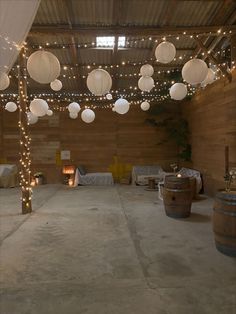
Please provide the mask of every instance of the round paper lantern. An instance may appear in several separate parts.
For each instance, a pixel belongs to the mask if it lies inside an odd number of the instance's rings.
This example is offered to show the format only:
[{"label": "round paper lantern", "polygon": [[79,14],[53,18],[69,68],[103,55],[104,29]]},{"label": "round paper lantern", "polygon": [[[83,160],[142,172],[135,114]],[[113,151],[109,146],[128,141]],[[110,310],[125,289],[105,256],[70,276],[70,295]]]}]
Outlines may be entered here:
[{"label": "round paper lantern", "polygon": [[49,109],[47,112],[48,117],[49,116],[52,116],[53,115],[53,111]]},{"label": "round paper lantern", "polygon": [[46,115],[49,108],[48,109],[48,105],[46,101],[42,99],[33,99],[35,100],[31,101],[30,106],[30,111],[35,115],[39,117]]},{"label": "round paper lantern", "polygon": [[106,95],[106,99],[111,100],[113,99],[112,94],[109,93]]},{"label": "round paper lantern", "polygon": [[124,114],[128,112],[130,107],[130,106],[129,102],[126,99],[120,98],[115,102],[114,107],[114,111],[120,114]]},{"label": "round paper lantern", "polygon": [[88,74],[87,81],[87,86],[91,93],[95,95],[96,96],[101,96],[109,92],[111,88],[112,84],[112,80],[110,74],[106,71],[102,69],[95,69]]},{"label": "round paper lantern", "polygon": [[71,112],[77,113],[81,110],[80,105],[78,103],[74,102],[73,102],[69,104],[68,108],[69,112],[70,112],[73,113]]},{"label": "round paper lantern", "polygon": [[0,72],[0,90],[4,90],[7,89],[10,83],[10,80],[7,74],[3,72]]},{"label": "round paper lantern", "polygon": [[185,84],[181,83],[176,83],[172,85],[169,92],[172,99],[177,100],[181,100],[185,98],[187,94],[187,86]]},{"label": "round paper lantern", "polygon": [[149,92],[154,86],[154,81],[152,77],[141,77],[138,82],[138,86],[140,90],[144,91],[148,91]]},{"label": "round paper lantern", "polygon": [[154,72],[154,68],[149,64],[147,64],[143,65],[140,69],[140,74],[143,76],[152,76]]},{"label": "round paper lantern", "polygon": [[38,119],[38,117],[31,112],[27,112],[27,116],[29,124],[33,124],[37,123]]},{"label": "round paper lantern", "polygon": [[209,85],[207,84],[212,84],[214,82],[215,78],[215,72],[210,68],[208,68],[208,72],[206,78],[202,81],[201,85],[204,86]]},{"label": "round paper lantern", "polygon": [[46,51],[40,51],[37,51],[30,55],[27,62],[27,69],[31,78],[38,82],[42,84],[47,84],[52,82],[56,80],[56,79],[60,74],[60,64],[56,56],[50,52]]},{"label": "round paper lantern", "polygon": [[57,91],[61,90],[62,86],[62,82],[59,80],[58,79],[54,80],[54,81],[50,83],[50,86],[52,90]]},{"label": "round paper lantern", "polygon": [[171,43],[166,41],[167,42],[163,42],[158,45],[155,51],[155,56],[158,62],[159,61],[161,63],[165,63],[163,64],[169,63],[174,59],[176,54],[176,50],[175,46]]},{"label": "round paper lantern", "polygon": [[186,63],[185,64],[182,69],[182,76],[185,81],[190,84],[198,84],[202,82],[206,77],[208,72],[208,68],[206,63],[203,60],[195,58],[195,59],[190,60]]},{"label": "round paper lantern", "polygon": [[13,102],[9,102],[5,105],[5,109],[10,112],[15,112],[17,109],[17,105]]},{"label": "round paper lantern", "polygon": [[141,103],[141,106],[140,106],[143,111],[145,111],[149,110],[150,106],[150,104],[146,101],[145,101]]},{"label": "round paper lantern", "polygon": [[95,114],[94,111],[93,111],[90,109],[87,109],[83,110],[83,111],[81,115],[81,118],[84,122],[89,123],[93,122],[95,118]]},{"label": "round paper lantern", "polygon": [[69,112],[69,117],[72,119],[76,119],[78,116],[78,112]]}]

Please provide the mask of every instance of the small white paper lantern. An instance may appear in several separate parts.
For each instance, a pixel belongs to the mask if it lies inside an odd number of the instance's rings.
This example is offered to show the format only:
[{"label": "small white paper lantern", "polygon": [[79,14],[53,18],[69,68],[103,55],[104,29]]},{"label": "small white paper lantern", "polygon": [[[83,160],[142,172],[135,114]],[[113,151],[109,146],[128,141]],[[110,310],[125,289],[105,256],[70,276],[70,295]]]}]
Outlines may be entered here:
[{"label": "small white paper lantern", "polygon": [[76,119],[78,116],[78,112],[69,112],[69,117],[72,119]]},{"label": "small white paper lantern", "polygon": [[154,81],[152,77],[141,77],[138,82],[138,86],[140,90],[145,91],[149,91],[147,92],[151,91],[151,90],[154,86]]},{"label": "small white paper lantern", "polygon": [[208,68],[206,63],[203,60],[195,58],[195,59],[190,60],[186,63],[185,64],[182,69],[182,76],[184,80],[188,83],[192,85],[201,83],[206,77],[208,72]]},{"label": "small white paper lantern", "polygon": [[94,111],[93,111],[90,109],[87,109],[83,110],[83,111],[81,115],[81,119],[86,123],[90,123],[93,122],[95,118],[95,114]]},{"label": "small white paper lantern", "polygon": [[145,101],[141,103],[141,106],[140,106],[143,111],[146,111],[150,109],[150,104],[146,101]]},{"label": "small white paper lantern", "polygon": [[47,84],[52,82],[56,80],[56,79],[60,74],[60,64],[56,56],[50,52],[41,50],[33,53],[32,53],[28,59],[27,64],[27,69],[31,78],[38,82],[42,84]]},{"label": "small white paper lantern", "polygon": [[187,86],[185,84],[181,83],[176,83],[172,85],[169,92],[172,99],[177,100],[181,100],[185,98],[187,94]]},{"label": "small white paper lantern", "polygon": [[120,114],[125,114],[129,111],[130,107],[130,106],[129,102],[126,99],[120,98],[117,100],[116,101],[114,105],[114,111]]},{"label": "small white paper lantern", "polygon": [[5,109],[10,112],[15,112],[17,109],[17,105],[13,102],[9,102],[5,105]]},{"label": "small white paper lantern", "polygon": [[203,82],[202,80],[201,86],[205,86],[209,84],[212,84],[214,82],[215,78],[215,72],[210,68],[208,68],[208,72],[206,78],[205,78]]},{"label": "small white paper lantern", "polygon": [[113,99],[112,94],[109,93],[106,95],[106,99],[111,100]]},{"label": "small white paper lantern", "polygon": [[154,67],[153,69],[152,65],[148,64],[143,65],[140,69],[140,72],[141,76],[152,76],[154,72]]},{"label": "small white paper lantern", "polygon": [[0,72],[0,90],[4,90],[8,88],[10,84],[10,80],[7,74],[3,72]]},{"label": "small white paper lantern", "polygon": [[52,116],[53,115],[53,111],[49,109],[47,112],[48,117],[49,116]]},{"label": "small white paper lantern", "polygon": [[62,87],[62,82],[59,80],[57,79],[52,82],[50,84],[51,89],[55,91],[60,91]]},{"label": "small white paper lantern", "polygon": [[49,110],[48,105],[46,101],[42,99],[33,99],[35,100],[31,101],[30,106],[30,111],[35,115],[39,117],[41,117],[47,114],[48,108]]},{"label": "small white paper lantern", "polygon": [[68,108],[69,112],[70,112],[73,113],[71,112],[78,113],[81,109],[81,108],[79,104],[75,102],[73,102],[69,104]]},{"label": "small white paper lantern", "polygon": [[112,80],[110,74],[106,71],[102,69],[95,69],[88,74],[87,81],[87,86],[91,93],[95,95],[96,96],[101,96],[109,92],[111,88],[112,84]]},{"label": "small white paper lantern", "polygon": [[29,124],[33,124],[37,123],[38,119],[38,117],[31,112],[27,112],[27,116]]},{"label": "small white paper lantern", "polygon": [[174,45],[171,43],[166,41],[161,43],[160,43],[157,47],[155,51],[155,56],[158,62],[166,64],[171,62],[175,57],[176,53],[176,49]]}]

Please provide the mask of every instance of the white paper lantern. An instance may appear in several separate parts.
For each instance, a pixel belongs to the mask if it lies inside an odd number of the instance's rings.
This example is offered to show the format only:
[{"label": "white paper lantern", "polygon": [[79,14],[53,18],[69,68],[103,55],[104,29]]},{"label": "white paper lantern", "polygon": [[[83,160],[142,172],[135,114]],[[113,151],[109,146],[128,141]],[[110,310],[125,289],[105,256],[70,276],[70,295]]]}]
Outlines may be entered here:
[{"label": "white paper lantern", "polygon": [[53,115],[53,111],[49,109],[47,112],[48,117],[49,116],[52,116]]},{"label": "white paper lantern", "polygon": [[126,99],[120,98],[115,102],[114,107],[114,111],[120,114],[124,114],[128,112],[130,108],[130,104],[129,103]]},{"label": "white paper lantern", "polygon": [[113,99],[112,94],[109,93],[106,95],[106,99],[111,100]]},{"label": "white paper lantern", "polygon": [[215,72],[210,68],[208,68],[208,72],[206,78],[202,81],[201,86],[205,86],[209,84],[212,84],[214,82],[215,78]]},{"label": "white paper lantern", "polygon": [[195,58],[195,59],[190,60],[186,63],[185,64],[182,69],[182,76],[185,81],[190,84],[198,84],[202,82],[206,77],[208,72],[208,68],[206,63],[203,60]]},{"label": "white paper lantern", "polygon": [[140,69],[140,72],[141,76],[152,76],[154,72],[154,68],[149,64],[147,64],[143,65]]},{"label": "white paper lantern", "polygon": [[15,112],[17,109],[17,105],[13,102],[9,102],[5,105],[5,109],[10,112]]},{"label": "white paper lantern", "polygon": [[49,110],[48,105],[46,101],[42,99],[33,99],[35,100],[31,101],[30,106],[30,111],[35,115],[39,117],[41,117],[47,114],[48,108]]},{"label": "white paper lantern", "polygon": [[140,106],[143,111],[145,111],[149,110],[150,106],[150,104],[146,101],[145,101],[141,103],[141,106]]},{"label": "white paper lantern", "polygon": [[72,119],[76,119],[78,116],[78,112],[69,112],[69,117]]},{"label": "white paper lantern", "polygon": [[31,78],[38,82],[42,84],[47,84],[52,82],[56,80],[56,79],[60,74],[60,65],[59,61],[55,55],[50,52],[41,50],[37,51],[30,55],[27,62],[27,69]]},{"label": "white paper lantern", "polygon": [[151,90],[154,86],[154,81],[152,77],[141,77],[138,82],[138,86],[140,90],[145,91],[149,91],[147,92],[151,91]]},{"label": "white paper lantern", "polygon": [[27,112],[27,116],[29,124],[33,124],[37,123],[38,119],[38,117],[31,112]]},{"label": "white paper lantern", "polygon": [[111,88],[112,84],[112,80],[110,74],[106,71],[102,69],[96,69],[94,70],[88,74],[87,81],[87,86],[91,93],[95,95],[96,96],[101,96],[109,92]]},{"label": "white paper lantern", "polygon": [[57,91],[61,90],[62,86],[62,82],[59,80],[58,79],[54,80],[54,81],[50,83],[50,86],[52,90]]},{"label": "white paper lantern", "polygon": [[175,57],[176,53],[176,49],[174,45],[172,43],[165,41],[167,42],[163,42],[158,45],[155,51],[155,56],[158,62],[166,64],[166,63],[170,63]]},{"label": "white paper lantern", "polygon": [[10,80],[7,74],[3,72],[0,72],[0,90],[4,90],[8,88],[10,83]]},{"label": "white paper lantern", "polygon": [[177,100],[181,100],[185,98],[187,94],[187,86],[185,84],[181,83],[176,83],[172,85],[169,92],[172,99]]},{"label": "white paper lantern", "polygon": [[90,109],[87,109],[83,110],[83,111],[81,115],[81,118],[84,122],[89,123],[93,122],[95,118],[95,114],[94,111],[93,111]]},{"label": "white paper lantern", "polygon": [[69,104],[68,108],[69,112],[70,112],[73,113],[71,112],[78,113],[81,109],[81,108],[79,104],[75,102],[73,102]]}]

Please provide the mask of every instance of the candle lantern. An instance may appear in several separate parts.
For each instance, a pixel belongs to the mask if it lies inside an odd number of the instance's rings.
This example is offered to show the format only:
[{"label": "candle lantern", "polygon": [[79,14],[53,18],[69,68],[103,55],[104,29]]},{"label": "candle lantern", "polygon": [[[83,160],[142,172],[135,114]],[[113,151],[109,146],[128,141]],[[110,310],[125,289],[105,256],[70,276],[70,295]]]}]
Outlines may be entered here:
[{"label": "candle lantern", "polygon": [[64,178],[63,183],[71,186],[74,184],[75,167],[74,165],[64,165],[62,171],[62,172],[64,176]]}]

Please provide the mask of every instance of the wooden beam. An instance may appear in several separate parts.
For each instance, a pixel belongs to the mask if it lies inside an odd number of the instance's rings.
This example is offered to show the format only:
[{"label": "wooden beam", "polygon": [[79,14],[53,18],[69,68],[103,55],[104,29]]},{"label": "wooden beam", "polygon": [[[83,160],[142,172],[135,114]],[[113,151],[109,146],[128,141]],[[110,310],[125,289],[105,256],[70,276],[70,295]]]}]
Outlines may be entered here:
[{"label": "wooden beam", "polygon": [[22,214],[29,214],[32,210],[31,197],[30,162],[30,143],[28,123],[27,112],[27,98],[26,100],[27,92],[27,83],[24,77],[24,71],[26,63],[25,52],[25,48],[23,47],[20,52],[19,57],[19,71],[18,73],[19,77],[18,82],[19,104],[19,122],[18,127],[19,125],[20,141],[20,176],[21,192],[22,196],[21,200]]},{"label": "wooden beam", "polygon": [[142,36],[147,36],[180,35],[206,34],[212,33],[211,35],[218,35],[217,31],[221,29],[222,32],[227,31],[236,32],[236,25],[224,25],[202,26],[189,26],[183,27],[179,26],[175,27],[168,27],[154,26],[150,27],[144,26],[131,26],[133,25],[121,26],[117,25],[113,26],[92,26],[74,25],[70,28],[66,25],[62,24],[52,25],[51,24],[45,25],[39,25],[35,24],[31,29],[29,36],[42,35],[66,35],[71,36],[71,34],[78,35],[106,36],[111,35],[119,35]]},{"label": "wooden beam", "polygon": [[228,70],[228,69],[221,65],[219,65],[219,60],[210,52],[208,50],[204,45],[203,43],[199,38],[195,37],[194,38],[195,40],[201,49],[208,57],[221,71],[228,79],[230,83],[232,80],[232,75]]}]

